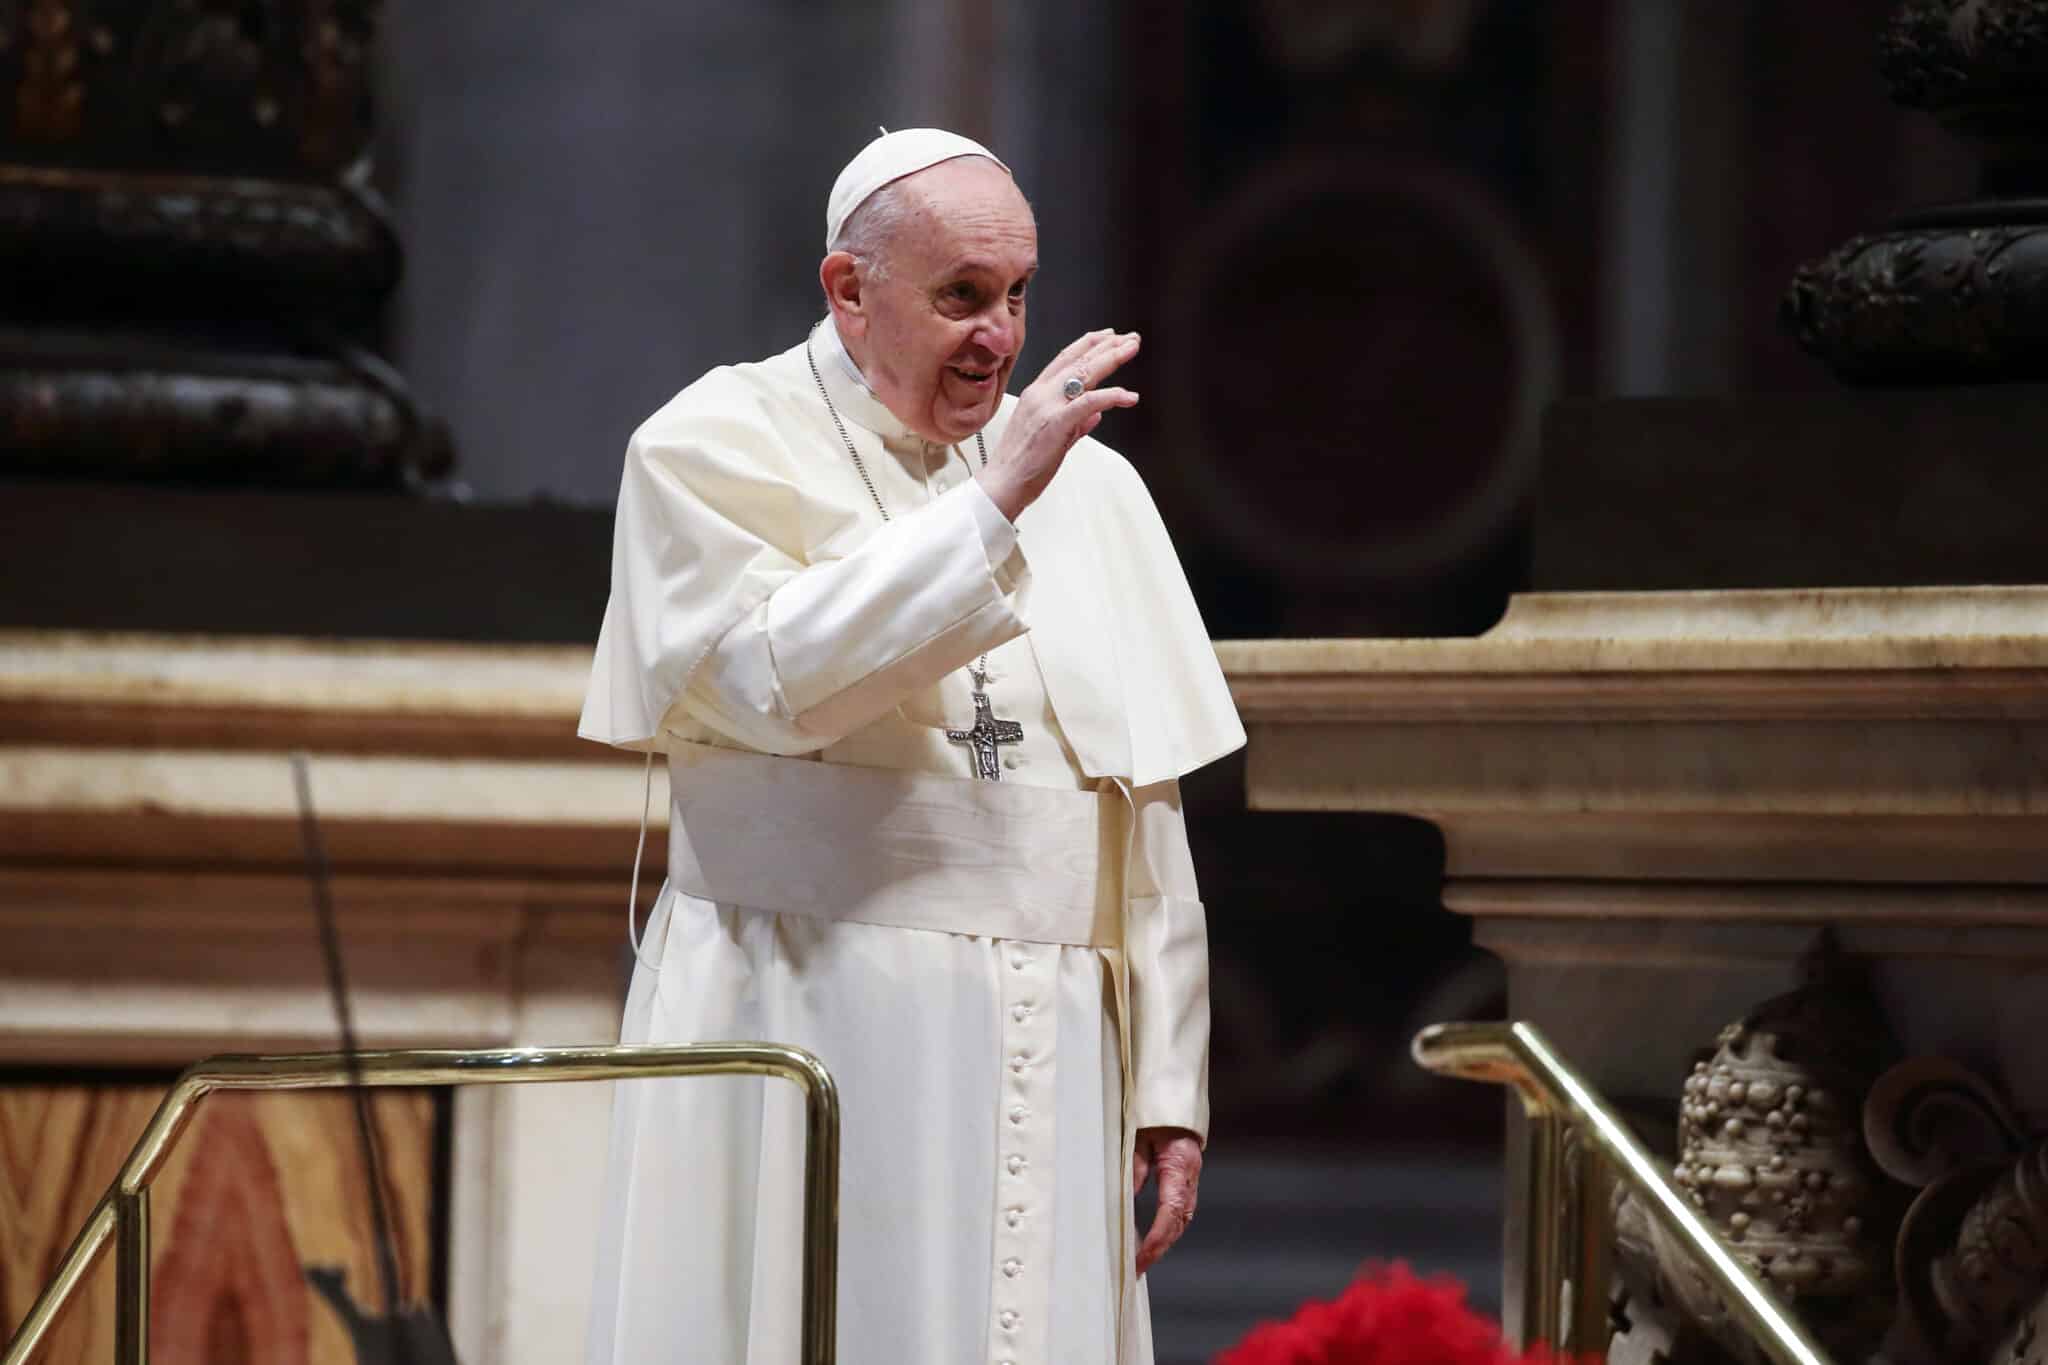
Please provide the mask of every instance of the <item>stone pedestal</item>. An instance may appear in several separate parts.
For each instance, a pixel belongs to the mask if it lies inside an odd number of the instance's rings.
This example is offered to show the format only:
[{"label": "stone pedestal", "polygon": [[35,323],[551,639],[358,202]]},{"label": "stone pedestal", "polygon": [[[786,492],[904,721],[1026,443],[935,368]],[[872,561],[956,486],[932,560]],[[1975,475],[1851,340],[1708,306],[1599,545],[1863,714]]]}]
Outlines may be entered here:
[{"label": "stone pedestal", "polygon": [[[625,898],[642,795],[641,765],[573,738],[588,652],[585,648],[422,646],[0,632],[0,1062],[9,1066],[174,1069],[214,1051],[331,1050],[337,1038],[302,856],[289,753],[307,751],[361,1041],[366,1047],[584,1044],[615,1042],[623,987]],[[462,1360],[540,1363],[580,1359],[611,1086],[500,1086],[456,1092],[444,1217],[451,1328]],[[659,886],[665,793],[656,773],[643,901]]]},{"label": "stone pedestal", "polygon": [[[1518,598],[1499,627],[1479,639],[1244,642],[1219,646],[1250,731],[1248,798],[1256,809],[1392,811],[1427,817],[1443,831],[1447,906],[1475,918],[1475,939],[1507,963],[1511,1016],[1534,1022],[1607,1094],[1644,1114],[1650,1137],[1673,1137],[1682,1083],[1724,1026],[1794,985],[1823,930],[1861,968],[1905,1054],[1937,1053],[1975,1072],[2035,1133],[2048,1125],[2048,1072],[2037,1047],[2048,1018],[2048,588],[2019,587],[1554,595]],[[1519,1209],[1509,1208],[1508,1257],[1517,1255]]]}]

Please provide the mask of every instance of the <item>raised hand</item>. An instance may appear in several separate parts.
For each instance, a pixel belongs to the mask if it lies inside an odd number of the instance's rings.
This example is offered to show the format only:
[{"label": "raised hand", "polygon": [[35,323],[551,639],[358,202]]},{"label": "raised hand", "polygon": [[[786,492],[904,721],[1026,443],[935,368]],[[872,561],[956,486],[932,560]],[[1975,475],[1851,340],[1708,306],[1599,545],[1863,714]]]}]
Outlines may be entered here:
[{"label": "raised hand", "polygon": [[[999,446],[978,478],[992,501],[1011,521],[1035,500],[1058,471],[1072,446],[1095,429],[1108,409],[1137,405],[1138,393],[1122,387],[1097,387],[1138,352],[1141,343],[1137,334],[1104,330],[1088,333],[1069,344],[1019,396]],[[1067,397],[1074,379],[1079,381],[1076,396]]]}]

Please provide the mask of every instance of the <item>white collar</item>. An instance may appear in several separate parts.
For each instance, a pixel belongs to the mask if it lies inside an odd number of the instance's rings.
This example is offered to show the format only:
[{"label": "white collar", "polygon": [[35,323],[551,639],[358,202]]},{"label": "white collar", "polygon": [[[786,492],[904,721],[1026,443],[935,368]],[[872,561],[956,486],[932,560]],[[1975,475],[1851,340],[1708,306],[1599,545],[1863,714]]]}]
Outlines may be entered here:
[{"label": "white collar", "polygon": [[814,348],[819,377],[836,408],[843,417],[880,436],[887,442],[909,442],[923,444],[923,439],[896,417],[871,389],[843,342],[830,313],[812,330],[811,343]]}]

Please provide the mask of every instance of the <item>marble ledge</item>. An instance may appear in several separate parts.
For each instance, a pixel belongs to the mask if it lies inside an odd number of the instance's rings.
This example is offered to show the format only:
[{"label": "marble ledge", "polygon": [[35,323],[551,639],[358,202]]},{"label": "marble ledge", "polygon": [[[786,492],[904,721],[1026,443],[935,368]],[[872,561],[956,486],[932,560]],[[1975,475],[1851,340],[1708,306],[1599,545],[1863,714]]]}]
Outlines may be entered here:
[{"label": "marble ledge", "polygon": [[589,647],[0,630],[0,743],[261,749],[300,747],[336,752],[545,757],[610,762],[635,761],[574,736],[591,657]]},{"label": "marble ledge", "polygon": [[1329,639],[1219,642],[1218,651],[1232,675],[1398,672],[1409,673],[1813,669],[2048,668],[2048,587],[2015,587],[1779,590],[1703,592],[1547,594],[1517,595],[1499,624],[1480,637],[1431,639]]},{"label": "marble ledge", "polygon": [[284,705],[305,709],[378,709],[576,716],[592,658],[589,647],[489,645],[378,641],[0,630],[0,698],[57,697],[106,703]]},{"label": "marble ledge", "polygon": [[1575,713],[1583,717],[1848,716],[1951,716],[1972,710],[2006,716],[2048,714],[2048,586],[1553,594],[1517,595],[1499,625],[1475,638],[1223,641],[1216,648],[1244,718],[1251,724],[1342,718],[1512,720]]},{"label": "marble ledge", "polygon": [[629,865],[646,789],[655,866],[667,822],[665,770],[643,783],[643,758],[579,739],[575,732],[590,659],[589,648],[0,630],[0,863],[216,865],[254,871],[300,860],[299,811],[290,756],[306,752],[312,793],[336,868],[418,869],[440,876],[613,877]]}]

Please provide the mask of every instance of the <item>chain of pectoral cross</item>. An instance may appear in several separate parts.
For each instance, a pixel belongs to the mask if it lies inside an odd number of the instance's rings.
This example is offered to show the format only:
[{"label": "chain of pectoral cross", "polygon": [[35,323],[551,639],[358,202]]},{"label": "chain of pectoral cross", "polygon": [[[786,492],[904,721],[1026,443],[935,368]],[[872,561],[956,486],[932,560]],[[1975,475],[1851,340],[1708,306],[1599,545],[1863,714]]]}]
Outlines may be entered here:
[{"label": "chain of pectoral cross", "polygon": [[[968,746],[978,779],[1001,781],[1000,745],[1021,743],[1025,734],[1020,723],[995,717],[986,689],[988,656],[985,651],[970,672],[975,719],[971,729],[945,731],[949,742]],[[807,339],[806,356],[822,399],[845,446],[884,523],[891,521],[890,514],[830,398]],[[980,464],[985,470],[989,460],[983,436],[977,430],[975,437]]]}]

